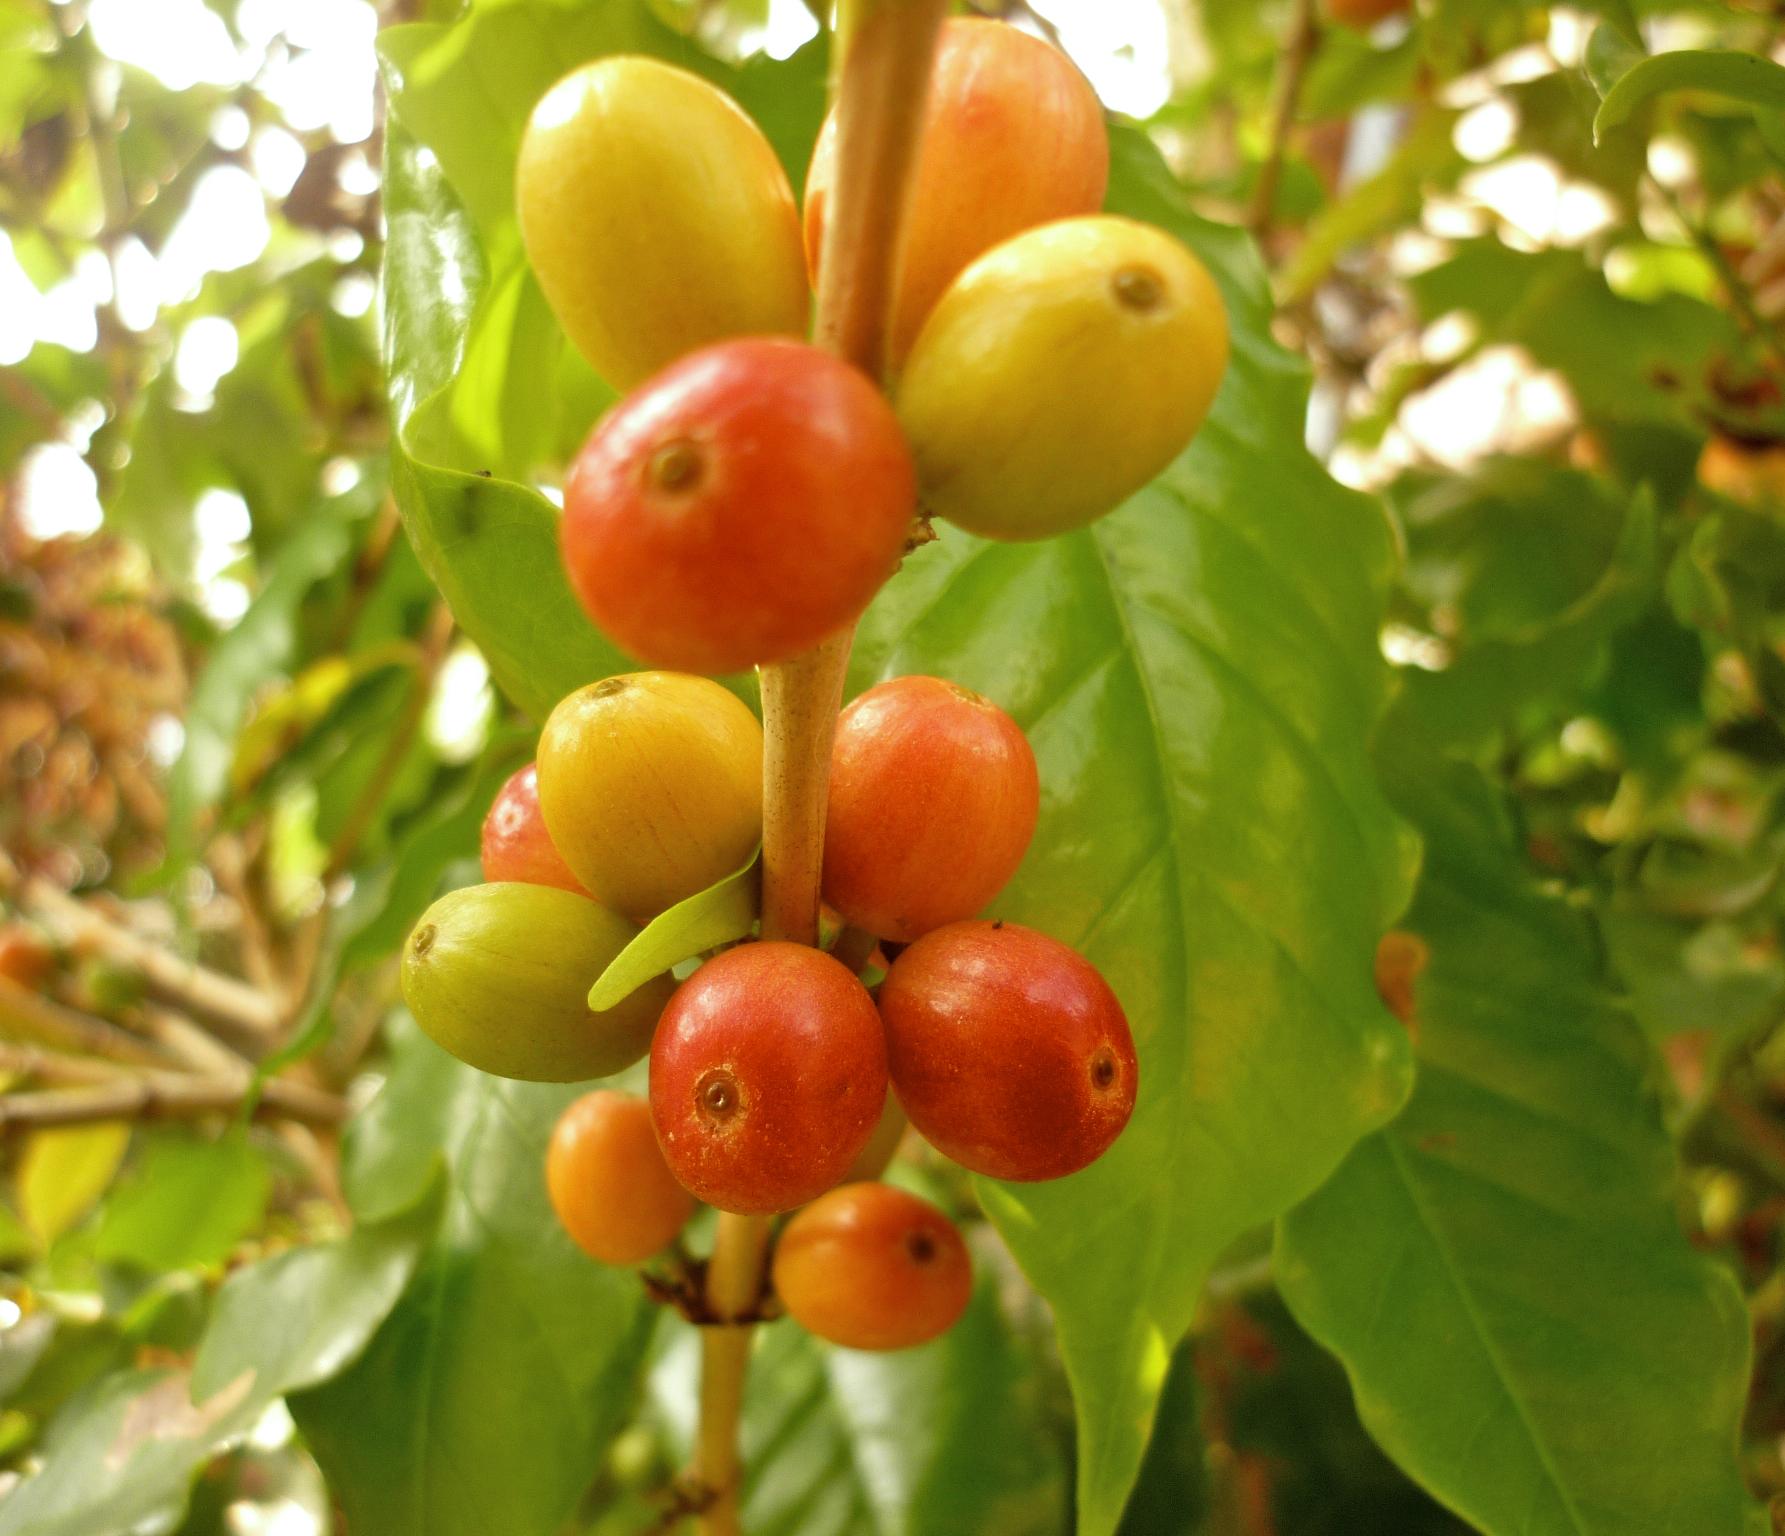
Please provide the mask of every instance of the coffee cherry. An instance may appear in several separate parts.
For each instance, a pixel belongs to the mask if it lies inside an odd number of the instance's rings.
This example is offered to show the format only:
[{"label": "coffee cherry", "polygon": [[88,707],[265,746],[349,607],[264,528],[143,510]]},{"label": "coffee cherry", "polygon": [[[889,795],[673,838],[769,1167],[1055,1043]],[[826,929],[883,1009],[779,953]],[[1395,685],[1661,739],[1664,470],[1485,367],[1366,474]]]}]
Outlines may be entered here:
[{"label": "coffee cherry", "polygon": [[810,304],[797,213],[782,166],[760,131],[731,98],[696,76],[649,58],[622,56],[591,62],[560,81],[536,106],[522,143],[515,181],[521,230],[536,276],[567,334],[605,381],[624,391],[690,351],[732,335],[803,334]]},{"label": "coffee cherry", "polygon": [[971,1298],[973,1266],[956,1224],[928,1202],[895,1187],[877,1183],[852,1183],[830,1191],[792,1217],[779,1239],[773,1262],[773,1282],[790,1315],[813,1335],[848,1348],[879,1351],[903,1349],[928,1342],[946,1332],[957,1321]]},{"label": "coffee cherry", "polygon": [[1062,1177],[1097,1160],[1121,1132],[1133,1108],[1139,1075],[1132,1039],[1120,1003],[1094,967],[1076,952],[1041,933],[1009,923],[967,922],[936,929],[900,953],[878,994],[894,1087],[912,1124],[940,1151],[971,1171],[1006,1180],[1032,1181]]},{"label": "coffee cherry", "polygon": [[885,1048],[880,1022],[868,993],[846,968],[820,951],[791,943],[761,941],[729,950],[703,965],[679,988],[665,1012],[651,1051],[650,1099],[660,1141],[673,1174],[696,1196],[721,1210],[761,1215],[803,1204],[837,1183],[866,1144],[881,1114],[886,1094]]},{"label": "coffee cherry", "polygon": [[1339,23],[1356,27],[1367,27],[1390,16],[1402,13],[1411,9],[1411,0],[1324,0],[1325,9],[1330,19]]},{"label": "coffee cherry", "polygon": [[914,509],[913,470],[893,411],[864,375],[810,345],[770,338],[728,342],[703,350],[658,375],[603,419],[585,445],[566,487],[561,539],[572,585],[594,622],[624,649],[655,664],[723,673],[781,660],[808,649],[858,615],[901,557]]},{"label": "coffee cherry", "polygon": [[495,1075],[534,1081],[577,1081],[611,1075],[641,1058],[649,1048],[653,1029],[672,989],[668,977],[653,980],[604,1013],[590,1012],[585,1001],[590,985],[637,932],[627,921],[585,897],[543,885],[500,883],[463,888],[434,902],[411,933],[402,957],[401,992],[420,1026],[435,1042],[467,1064]]},{"label": "coffee cherry", "polygon": [[986,538],[1021,540],[1051,536],[1092,522],[1149,482],[1189,443],[1208,413],[1228,362],[1228,323],[1220,294],[1207,270],[1185,246],[1157,228],[1122,218],[1102,216],[1058,222],[1020,235],[974,262],[941,300],[915,344],[895,397],[917,461],[924,508]]},{"label": "coffee cherry", "polygon": [[[893,361],[904,358],[929,312],[953,279],[976,257],[1011,236],[1048,221],[1095,212],[1102,204],[1109,168],[1108,139],[1098,98],[1080,72],[1061,51],[1003,22],[955,18],[944,25],[933,73],[906,232],[891,338]],[[835,169],[835,114],[822,129],[805,186],[805,229],[808,261],[817,272]]]},{"label": "coffee cherry", "polygon": [[518,882],[551,886],[581,894],[587,894],[550,839],[539,804],[536,764],[529,764],[513,773],[497,794],[484,821],[481,833],[481,867],[486,882]]},{"label": "coffee cherry", "polygon": [[618,1266],[639,1264],[664,1249],[684,1227],[696,1208],[693,1198],[675,1181],[658,1146],[648,1103],[639,1097],[610,1090],[596,1090],[574,1101],[557,1121],[547,1149],[546,1170],[549,1198],[562,1226],[581,1248],[602,1263]]},{"label": "coffee cherry", "polygon": [[833,748],[823,872],[824,897],[851,923],[884,938],[908,943],[931,929],[978,914],[1014,874],[1028,846],[1038,815],[1039,787],[1035,758],[1019,726],[992,702],[939,677],[909,676],[882,683],[860,696],[842,713]]},{"label": "coffee cherry", "polygon": [[569,695],[553,710],[539,740],[538,795],[551,840],[583,886],[603,904],[641,925],[672,905],[711,886],[743,865],[761,837],[762,731],[747,705],[709,679],[659,671],[608,678]]}]

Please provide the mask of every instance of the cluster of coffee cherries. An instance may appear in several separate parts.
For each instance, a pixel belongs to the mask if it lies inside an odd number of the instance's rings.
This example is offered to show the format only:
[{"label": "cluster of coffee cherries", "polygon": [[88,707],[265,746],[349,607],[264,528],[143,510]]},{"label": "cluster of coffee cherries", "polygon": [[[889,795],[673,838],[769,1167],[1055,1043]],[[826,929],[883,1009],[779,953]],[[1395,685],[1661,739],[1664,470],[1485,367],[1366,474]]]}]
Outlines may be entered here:
[{"label": "cluster of coffee cherries", "polygon": [[513,1077],[581,1082],[650,1058],[648,1099],[600,1089],[572,1104],[551,1139],[546,1182],[565,1228],[598,1260],[637,1265],[673,1246],[699,1203],[753,1217],[784,1214],[771,1275],[780,1303],[816,1335],[854,1348],[893,1349],[936,1337],[966,1305],[972,1269],[956,1227],[927,1201],[877,1181],[908,1123],[959,1166],[1004,1181],[1059,1179],[1099,1158],[1128,1123],[1139,1081],[1133,1041],[1116,994],[1082,955],[1031,928],[978,918],[1022,862],[1040,811],[1038,768],[1023,731],[995,704],[940,677],[902,676],[866,691],[842,712],[831,763],[821,888],[838,936],[828,949],[755,937],[708,953],[680,983],[661,975],[596,1013],[588,991],[645,924],[747,867],[762,835],[763,730],[740,696],[706,677],[790,660],[848,627],[895,568],[925,517],[942,517],[981,537],[1021,541],[1078,529],[1112,509],[1184,449],[1206,416],[1227,362],[1227,321],[1215,284],[1190,250],[1154,227],[1100,213],[1110,151],[1095,95],[1056,49],[1000,23],[960,19],[945,25],[929,96],[888,338],[888,388],[804,341],[836,178],[848,151],[828,121],[811,160],[802,222],[778,159],[749,116],[708,82],[650,59],[614,57],[578,69],[541,100],[524,139],[516,181],[521,227],[534,270],[565,331],[604,378],[630,392],[596,424],[565,485],[562,545],[572,587],[597,626],[654,670],[605,679],[564,698],[541,732],[536,761],[504,786],[483,828],[484,884],[444,896],[419,922],[403,954],[404,995],[424,1030],[471,1065]]}]

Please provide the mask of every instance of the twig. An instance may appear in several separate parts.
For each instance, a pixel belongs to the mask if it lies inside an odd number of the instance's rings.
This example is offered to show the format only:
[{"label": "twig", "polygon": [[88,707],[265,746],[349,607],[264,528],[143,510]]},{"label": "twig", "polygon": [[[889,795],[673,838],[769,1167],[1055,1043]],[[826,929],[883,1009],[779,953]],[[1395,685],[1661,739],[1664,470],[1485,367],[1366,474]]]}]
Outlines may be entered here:
[{"label": "twig", "polygon": [[167,1058],[125,1030],[54,1002],[8,978],[0,977],[0,1033],[15,1039],[20,1037],[58,1050],[140,1066],[166,1066]]},{"label": "twig", "polygon": [[[192,1119],[214,1114],[239,1112],[249,1100],[253,1085],[250,1078],[210,1080],[150,1072],[95,1085],[0,1096],[0,1131],[121,1120]],[[252,1107],[256,1117],[292,1119],[322,1125],[337,1125],[347,1118],[348,1108],[344,1100],[293,1084],[270,1080],[262,1085]]]},{"label": "twig", "polygon": [[1313,0],[1296,0],[1296,9],[1278,66],[1271,138],[1268,152],[1259,174],[1246,224],[1260,246],[1270,233],[1290,137],[1293,132],[1307,71],[1318,42],[1318,24]]},{"label": "twig", "polygon": [[[878,380],[884,369],[902,231],[919,144],[931,66],[947,0],[840,0],[837,30],[837,171],[825,235],[813,340]],[[763,936],[817,943],[822,844],[830,751],[853,631],[846,629],[803,658],[762,671],[765,738]],[[700,1518],[705,1536],[736,1536],[740,1528],[738,1429],[752,1336],[748,1326],[704,1329],[699,1423],[691,1477],[713,1497]],[[707,1280],[708,1308],[719,1317],[748,1317],[759,1304],[770,1237],[767,1219],[720,1214]]]},{"label": "twig", "polygon": [[134,933],[39,877],[25,876],[18,881],[14,896],[20,906],[35,913],[49,926],[62,932],[74,944],[141,973],[151,988],[190,1009],[249,1035],[264,1036],[275,1032],[281,1021],[276,1000],[243,982],[185,959]]}]

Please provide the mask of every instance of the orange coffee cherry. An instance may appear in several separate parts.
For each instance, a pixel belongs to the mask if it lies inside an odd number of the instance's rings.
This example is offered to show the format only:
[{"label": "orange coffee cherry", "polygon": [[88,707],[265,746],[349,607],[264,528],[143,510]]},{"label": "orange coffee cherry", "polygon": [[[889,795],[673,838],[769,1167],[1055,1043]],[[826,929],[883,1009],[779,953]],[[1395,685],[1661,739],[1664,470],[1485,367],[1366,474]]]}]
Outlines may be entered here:
[{"label": "orange coffee cherry", "polygon": [[675,1181],[658,1145],[647,1100],[613,1090],[596,1090],[575,1100],[559,1118],[548,1145],[546,1171],[549,1198],[561,1224],[580,1248],[602,1263],[623,1267],[640,1263],[664,1249],[683,1228],[695,1210],[695,1199]]}]

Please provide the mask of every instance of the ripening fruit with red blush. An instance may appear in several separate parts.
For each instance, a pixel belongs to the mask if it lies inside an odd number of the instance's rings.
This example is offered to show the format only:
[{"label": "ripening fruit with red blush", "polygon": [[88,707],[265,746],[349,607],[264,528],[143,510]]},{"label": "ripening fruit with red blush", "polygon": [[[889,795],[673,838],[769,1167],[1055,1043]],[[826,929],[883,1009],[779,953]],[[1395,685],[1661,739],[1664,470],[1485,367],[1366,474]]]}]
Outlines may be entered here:
[{"label": "ripening fruit with red blush", "polygon": [[915,508],[914,472],[900,427],[885,399],[861,372],[803,342],[757,338],[719,344],[694,354],[650,380],[603,419],[585,444],[566,487],[561,541],[572,585],[595,624],[627,651],[657,665],[697,672],[728,672],[791,658],[856,618],[899,561]]},{"label": "ripening fruit with red blush", "polygon": [[0,929],[0,977],[28,988],[38,988],[55,968],[55,953],[48,943],[29,928],[16,924]]},{"label": "ripening fruit with red blush", "polygon": [[966,922],[937,929],[911,945],[896,958],[878,994],[895,1090],[914,1127],[937,1149],[971,1171],[1014,1182],[1060,1178],[1092,1163],[1112,1144],[1130,1118],[1139,1081],[1131,1032],[1119,1002],[1096,968],[1069,947],[1039,932],[1010,923]]},{"label": "ripening fruit with red blush", "polygon": [[[1003,22],[960,17],[944,24],[933,71],[905,238],[891,337],[893,362],[905,356],[930,310],[957,274],[984,251],[1024,230],[1052,220],[1094,212],[1102,205],[1109,169],[1108,137],[1096,93],[1072,62],[1056,48]],[[814,273],[818,272],[835,168],[835,114],[825,122],[808,173],[805,196],[806,255]]]},{"label": "ripening fruit with red blush", "polygon": [[550,886],[581,894],[587,894],[552,842],[539,803],[536,764],[529,764],[513,773],[497,794],[484,821],[481,833],[481,865],[486,882],[517,882]]},{"label": "ripening fruit with red blush", "polygon": [[764,1215],[803,1204],[839,1182],[868,1141],[883,1110],[887,1083],[885,1046],[879,1017],[867,992],[845,966],[816,949],[772,940],[739,946],[705,963],[678,989],[661,1019],[651,1051],[650,1100],[660,1142],[674,1176],[698,1198],[724,1211]]},{"label": "ripening fruit with red blush", "polygon": [[648,1102],[641,1097],[611,1090],[596,1090],[575,1100],[560,1116],[547,1146],[546,1171],[548,1192],[555,1214],[569,1235],[590,1257],[616,1267],[642,1263],[668,1246],[692,1216],[696,1203],[671,1174],[658,1145]]},{"label": "ripening fruit with red blush", "polygon": [[940,677],[908,676],[881,683],[860,696],[842,713],[834,743],[823,869],[824,897],[851,923],[887,939],[908,943],[934,928],[978,914],[1016,872],[1036,827],[1040,785],[1033,752],[1017,723],[990,701]]},{"label": "ripening fruit with red blush", "polygon": [[811,1333],[832,1343],[859,1350],[888,1351],[921,1345],[943,1334],[959,1319],[972,1295],[972,1267],[967,1248],[955,1224],[931,1203],[891,1185],[857,1182],[834,1189],[794,1215],[776,1244],[772,1281],[789,1314]]}]

